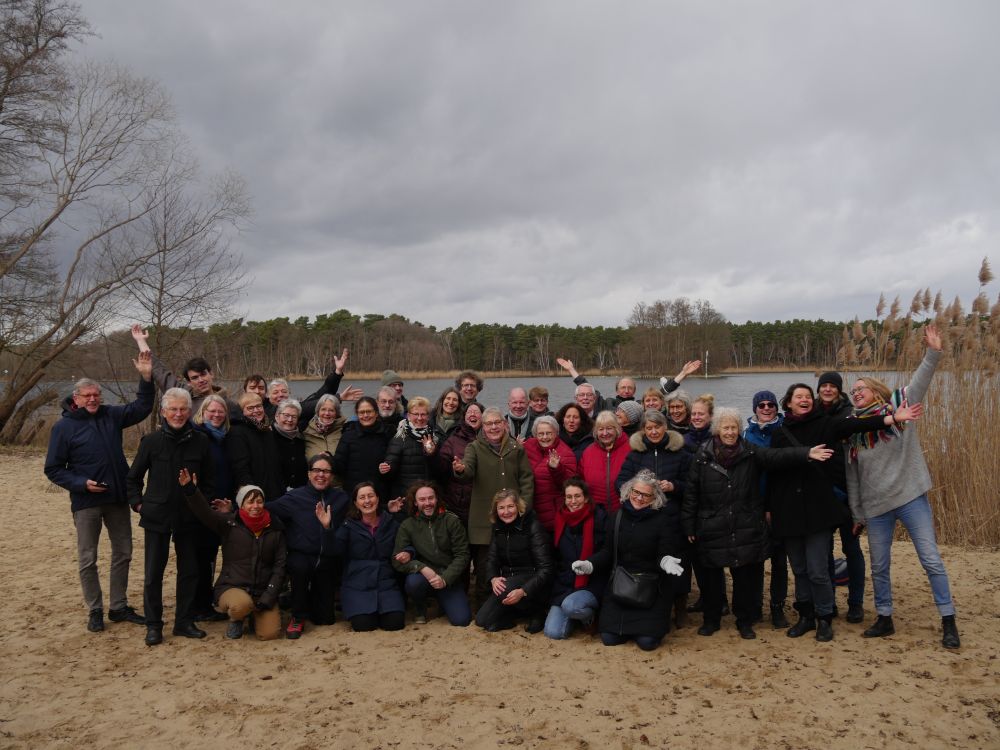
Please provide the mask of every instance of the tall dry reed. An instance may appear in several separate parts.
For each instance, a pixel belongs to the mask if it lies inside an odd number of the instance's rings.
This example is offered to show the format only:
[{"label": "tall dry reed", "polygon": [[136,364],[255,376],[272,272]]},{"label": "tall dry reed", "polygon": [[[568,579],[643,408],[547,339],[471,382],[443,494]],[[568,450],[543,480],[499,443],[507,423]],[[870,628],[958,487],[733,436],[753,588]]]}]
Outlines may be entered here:
[{"label": "tall dry reed", "polygon": [[996,475],[1000,465],[1000,299],[991,307],[985,289],[994,278],[985,259],[979,273],[980,292],[967,313],[958,298],[946,306],[939,291],[934,297],[928,289],[916,293],[906,314],[902,314],[898,297],[886,314],[884,296],[876,307],[876,320],[866,326],[857,321],[844,330],[840,365],[859,374],[876,373],[891,385],[904,385],[925,354],[922,326],[935,322],[944,342],[944,355],[925,399],[926,412],[918,427],[933,483],[930,495],[939,541],[944,543],[989,546],[1000,546],[1000,484]]}]

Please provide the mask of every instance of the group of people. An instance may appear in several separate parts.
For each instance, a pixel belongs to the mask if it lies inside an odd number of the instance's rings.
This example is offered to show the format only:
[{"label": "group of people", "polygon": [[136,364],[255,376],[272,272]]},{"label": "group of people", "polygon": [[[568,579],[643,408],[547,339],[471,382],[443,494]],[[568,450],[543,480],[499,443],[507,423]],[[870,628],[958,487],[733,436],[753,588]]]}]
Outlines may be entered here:
[{"label": "group of people", "polygon": [[[848,622],[864,619],[865,562],[857,536],[867,526],[877,619],[862,634],[874,638],[893,634],[890,556],[896,520],[906,526],[929,578],[946,648],[960,645],[948,580],[936,544],[927,493],[931,483],[914,427],[943,345],[933,325],[924,328],[928,352],[907,386],[894,391],[875,378],[863,377],[845,394],[839,373],[823,373],[816,392],[805,382],[791,385],[780,402],[771,390],[755,393],[746,425],[735,408],[716,407],[710,394],[691,399],[679,385],[701,365],[696,360],[640,395],[632,378],[619,379],[614,396],[604,397],[565,359],[557,361],[576,381],[575,399],[552,413],[545,388],[511,389],[506,410],[478,402],[484,380],[466,370],[435,400],[405,396],[403,379],[388,369],[376,394],[340,387],[348,356],[345,349],[318,391],[300,401],[291,397],[287,381],[250,375],[234,397],[218,386],[205,359],[190,359],[178,378],[155,356],[141,327],[133,326],[140,380],[135,400],[123,406],[104,406],[98,382],[79,380],[52,432],[45,470],[50,480],[69,490],[77,533],[80,577],[92,632],[104,630],[104,606],[96,562],[101,526],[107,528],[112,550],[109,620],[145,624],[148,646],[163,640],[162,582],[172,542],[177,564],[174,635],[202,639],[201,620],[227,620],[226,637],[300,638],[306,627],[333,624],[339,611],[356,631],[403,629],[408,608],[415,623],[426,622],[433,607],[457,627],[474,623],[491,633],[516,626],[562,640],[578,628],[596,634],[609,646],[632,640],[644,651],[657,648],[672,626],[684,626],[691,611],[703,614],[698,634],[712,636],[730,610],[724,569],[732,578],[732,613],[741,638],[755,638],[754,625],[764,618],[764,563],[770,559],[770,620],[794,638],[815,630],[816,641],[831,641],[835,617],[833,535],[839,535],[849,571]],[[143,615],[129,606],[126,595],[132,545],[129,507],[138,513],[145,536]],[[122,430],[150,415],[159,388],[160,427],[143,437],[130,467],[122,451]],[[784,617],[788,562],[793,571],[795,624]],[[353,415],[343,414],[343,402],[354,402]],[[700,597],[689,601],[694,578]]]}]

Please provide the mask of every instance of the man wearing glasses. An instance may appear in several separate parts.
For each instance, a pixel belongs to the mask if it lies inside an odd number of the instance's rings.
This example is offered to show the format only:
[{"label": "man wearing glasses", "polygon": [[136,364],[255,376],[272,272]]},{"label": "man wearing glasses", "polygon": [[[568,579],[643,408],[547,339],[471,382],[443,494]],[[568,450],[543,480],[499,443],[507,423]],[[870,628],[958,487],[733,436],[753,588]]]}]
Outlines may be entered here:
[{"label": "man wearing glasses", "polygon": [[97,565],[98,547],[102,525],[106,528],[111,546],[110,597],[109,619],[113,622],[131,622],[144,625],[144,619],[127,603],[127,589],[132,550],[132,533],[126,486],[127,463],[122,448],[122,430],[143,421],[152,411],[154,395],[151,355],[141,352],[134,364],[141,377],[135,399],[129,404],[109,406],[103,404],[100,384],[88,378],[77,381],[72,394],[63,403],[63,417],[53,426],[44,471],[50,481],[69,491],[74,522],[77,532],[79,573],[85,602],[89,609],[88,630],[94,632],[104,631],[103,597]]}]

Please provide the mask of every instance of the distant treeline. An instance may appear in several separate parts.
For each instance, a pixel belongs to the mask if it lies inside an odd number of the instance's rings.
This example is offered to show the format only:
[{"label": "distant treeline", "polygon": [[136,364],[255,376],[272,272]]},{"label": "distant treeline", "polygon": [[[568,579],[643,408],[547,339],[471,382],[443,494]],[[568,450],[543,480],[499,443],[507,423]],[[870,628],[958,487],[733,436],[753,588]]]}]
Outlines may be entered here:
[{"label": "distant treeline", "polygon": [[[470,323],[440,330],[399,315],[355,315],[347,310],[296,319],[280,318],[264,321],[234,320],[201,328],[151,330],[150,345],[166,361],[179,367],[189,356],[205,356],[222,379],[238,379],[246,374],[322,376],[329,370],[332,355],[346,346],[350,351],[349,369],[354,372],[393,369],[409,372],[453,371],[458,370],[558,372],[557,357],[570,358],[580,370],[620,371],[645,376],[674,373],[685,360],[708,357],[710,371],[732,367],[821,367],[835,364],[846,324],[838,322],[800,320],[736,324],[728,322],[705,302],[681,300],[637,305],[624,327]],[[49,377],[81,373],[107,378],[111,373],[129,375],[135,347],[127,330],[78,344],[62,361],[63,372]]]}]

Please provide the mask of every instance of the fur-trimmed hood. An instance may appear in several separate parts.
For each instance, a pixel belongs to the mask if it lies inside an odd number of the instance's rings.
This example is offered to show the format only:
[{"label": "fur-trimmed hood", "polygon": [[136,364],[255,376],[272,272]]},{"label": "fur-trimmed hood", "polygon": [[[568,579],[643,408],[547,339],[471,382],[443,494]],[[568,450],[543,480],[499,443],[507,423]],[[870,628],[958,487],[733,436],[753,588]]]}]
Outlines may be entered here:
[{"label": "fur-trimmed hood", "polygon": [[[666,432],[666,443],[662,446],[664,450],[674,451],[675,452],[681,450],[684,446],[684,438],[680,433],[668,429]],[[644,452],[653,447],[643,433],[637,432],[630,437],[629,444],[631,449],[638,452]]]}]

